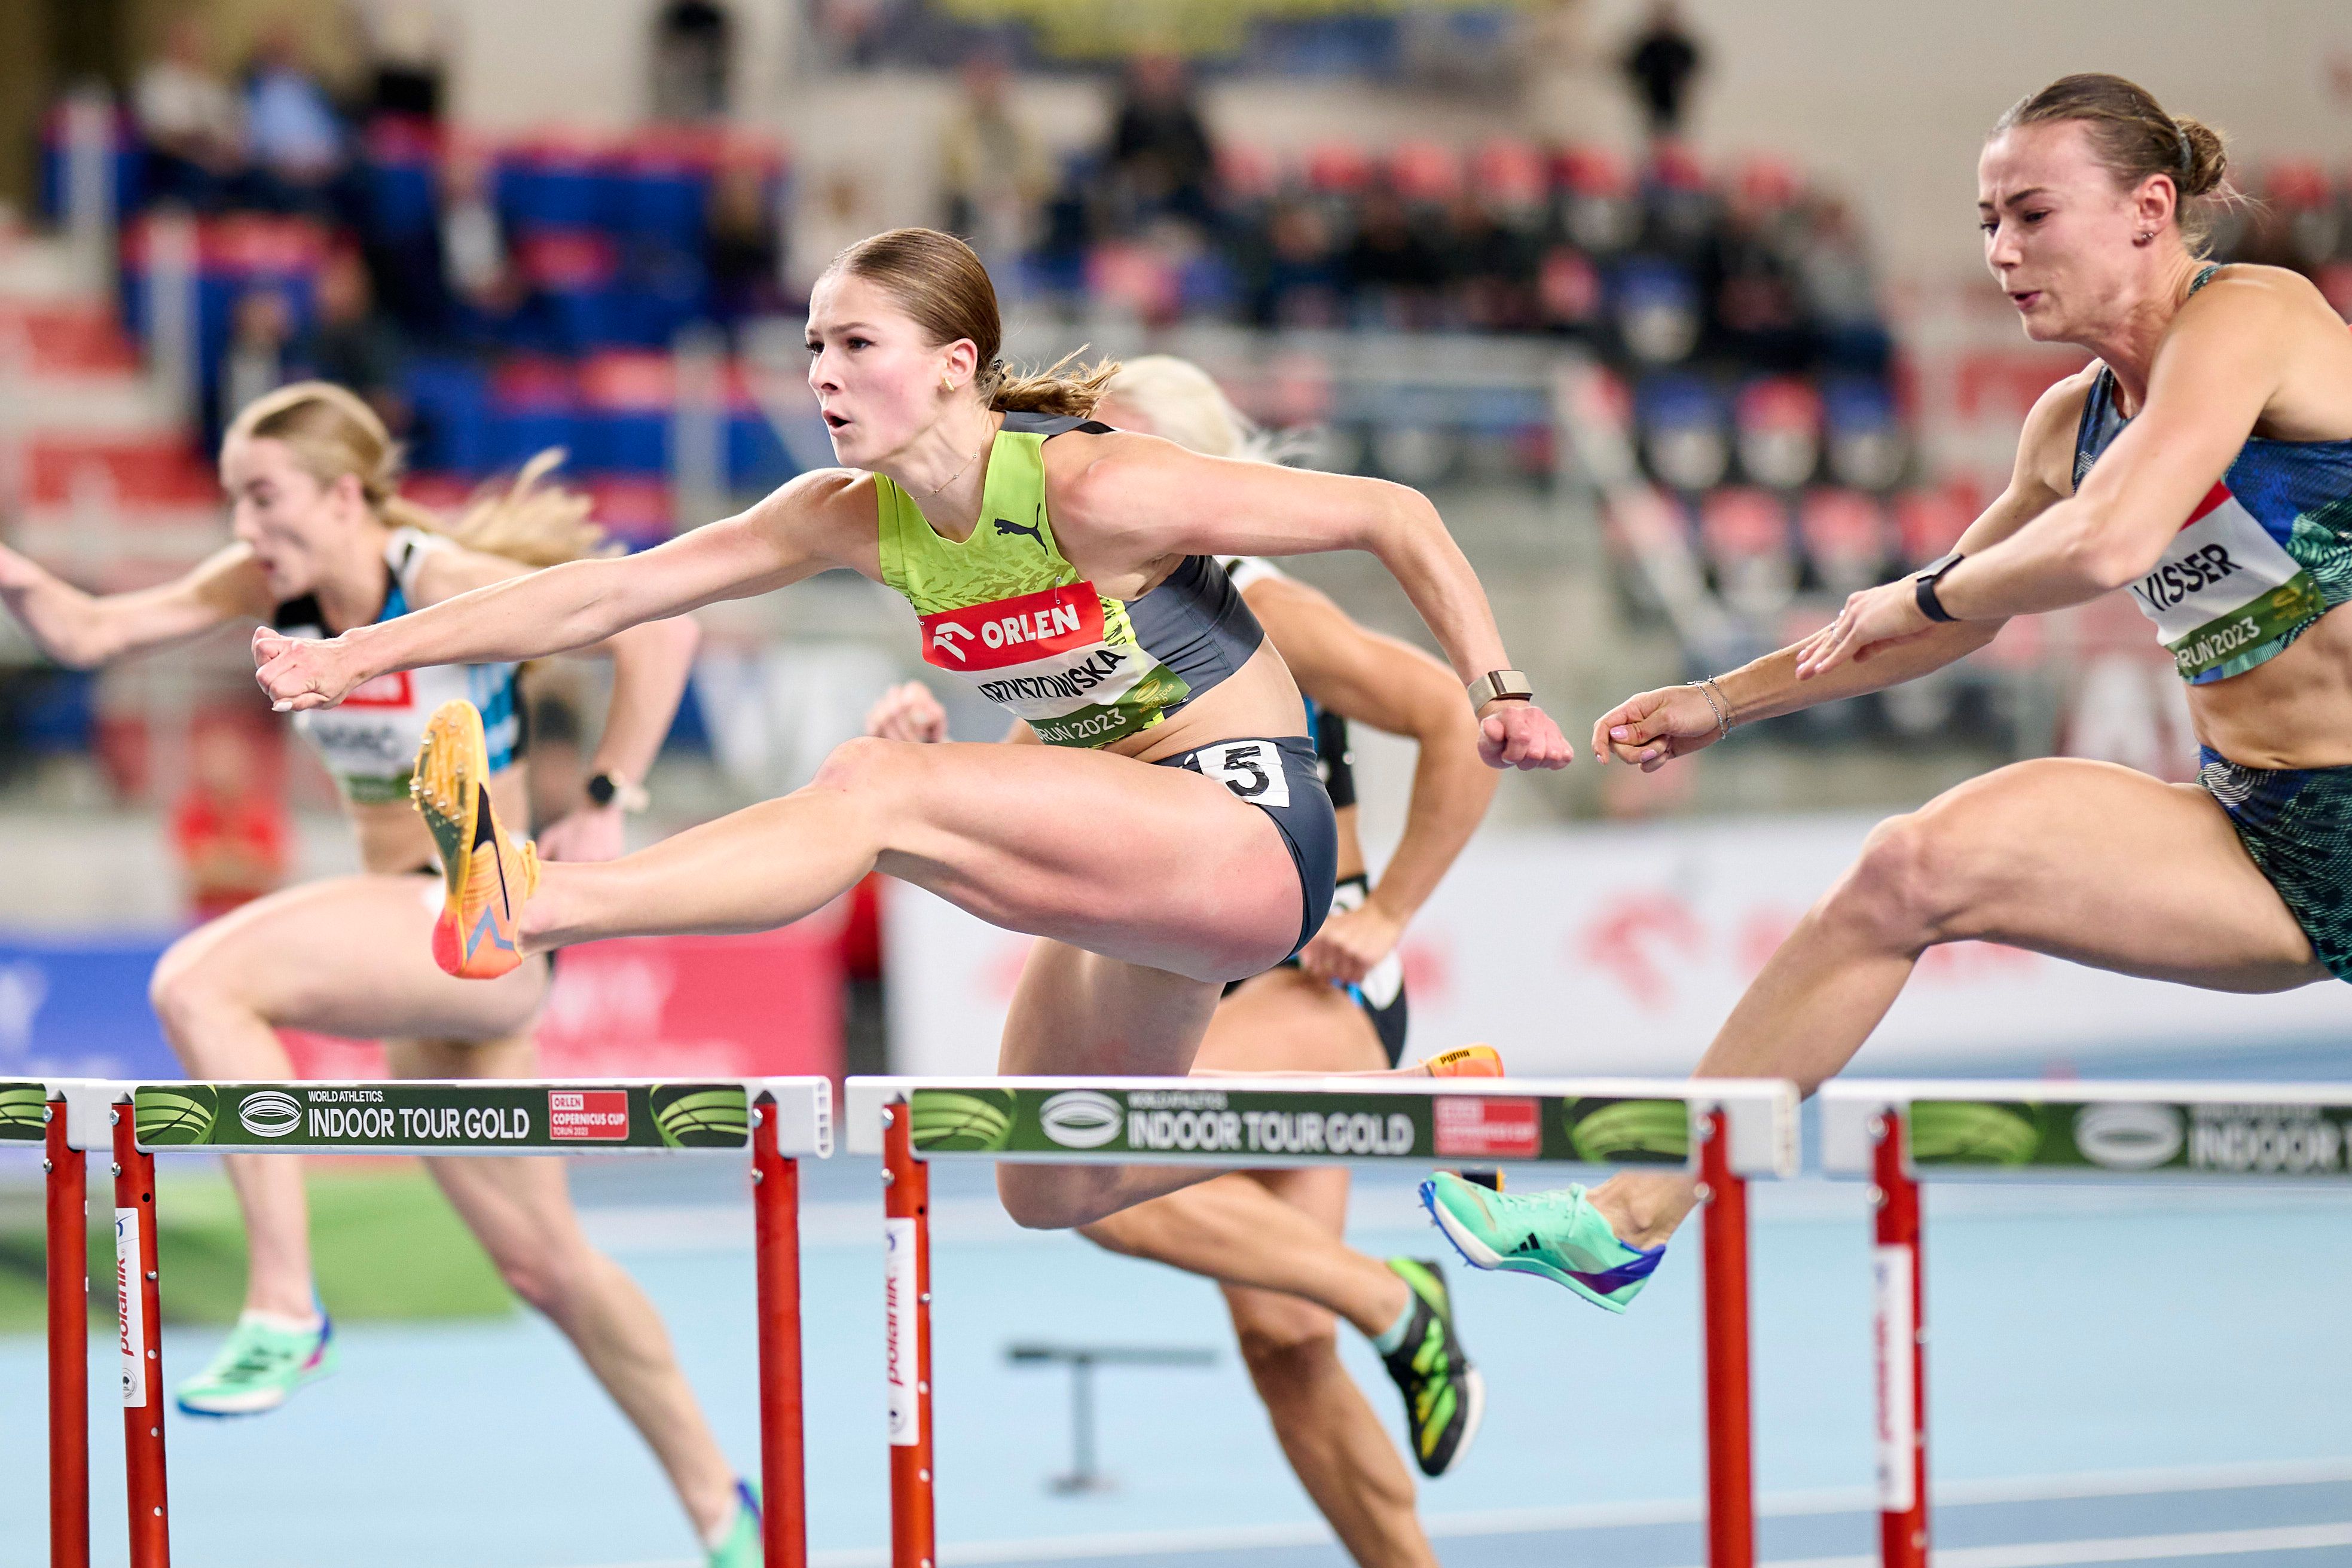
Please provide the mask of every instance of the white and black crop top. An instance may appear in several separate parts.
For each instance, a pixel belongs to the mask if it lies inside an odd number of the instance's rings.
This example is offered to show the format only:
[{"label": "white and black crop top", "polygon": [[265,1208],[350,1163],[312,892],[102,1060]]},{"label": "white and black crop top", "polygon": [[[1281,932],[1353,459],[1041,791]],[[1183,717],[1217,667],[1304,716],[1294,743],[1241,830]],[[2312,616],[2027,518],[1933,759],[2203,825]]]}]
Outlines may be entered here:
[{"label": "white and black crop top", "polygon": [[[293,715],[294,729],[316,752],[348,800],[359,805],[405,801],[414,763],[431,715],[445,702],[463,697],[481,711],[491,771],[504,769],[523,753],[524,738],[514,664],[434,666],[378,676],[355,689],[338,706]],[[455,547],[452,540],[412,527],[393,532],[384,552],[389,581],[377,623],[403,615],[416,606],[416,574],[430,554]],[[270,618],[273,628],[289,636],[324,638],[347,629],[328,627],[314,595],[279,604]]]}]

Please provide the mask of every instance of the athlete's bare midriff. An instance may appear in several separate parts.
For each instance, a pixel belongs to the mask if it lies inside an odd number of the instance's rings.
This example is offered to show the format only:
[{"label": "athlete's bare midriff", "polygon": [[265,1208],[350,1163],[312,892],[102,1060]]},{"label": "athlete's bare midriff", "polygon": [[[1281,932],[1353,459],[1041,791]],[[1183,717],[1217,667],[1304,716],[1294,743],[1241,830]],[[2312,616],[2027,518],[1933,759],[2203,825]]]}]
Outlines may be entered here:
[{"label": "athlete's bare midriff", "polygon": [[2352,765],[2352,615],[2341,605],[2325,614],[2288,648],[2241,675],[2187,688],[2195,732],[2202,744],[2242,766],[2268,769],[2326,768]]},{"label": "athlete's bare midriff", "polygon": [[[358,841],[362,866],[368,873],[399,875],[438,865],[438,856],[431,837],[415,807],[404,801],[363,804],[346,802],[345,810]],[[488,782],[494,804],[502,822],[520,823],[529,820],[525,767],[519,762],[495,774]]]},{"label": "athlete's bare midriff", "polygon": [[1238,671],[1202,695],[1189,702],[1157,725],[1100,748],[1106,752],[1154,762],[1228,739],[1305,737],[1307,730],[1304,705],[1291,674],[1270,642],[1263,642]]}]

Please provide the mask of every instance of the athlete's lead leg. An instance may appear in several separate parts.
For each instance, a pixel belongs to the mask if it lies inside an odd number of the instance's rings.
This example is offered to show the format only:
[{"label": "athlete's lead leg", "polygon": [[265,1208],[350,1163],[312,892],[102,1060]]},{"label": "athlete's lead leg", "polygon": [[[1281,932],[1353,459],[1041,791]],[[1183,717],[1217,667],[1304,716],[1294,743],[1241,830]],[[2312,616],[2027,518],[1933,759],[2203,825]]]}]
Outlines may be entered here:
[{"label": "athlete's lead leg", "polygon": [[[1918,811],[1881,823],[1855,863],[1808,914],[1749,987],[1696,1069],[1700,1076],[1790,1076],[1807,1094],[1843,1067],[1886,1014],[1927,946],[1970,939],[2002,943],[2104,969],[2230,991],[2266,993],[2327,978],[2294,918],[2243,851],[2225,813],[2203,790],[2104,763],[2047,758],[2011,766],[1949,790]],[[1625,1174],[1593,1189],[1591,1200],[1623,1242],[1643,1248],[1665,1239],[1696,1202],[1687,1177]]]},{"label": "athlete's lead leg", "polygon": [[607,936],[672,932],[736,932],[773,928],[813,912],[877,868],[930,890],[990,922],[1202,980],[1222,981],[1256,972],[1281,959],[1297,941],[1303,900],[1293,862],[1271,818],[1199,773],[1064,748],[951,744],[926,746],[863,738],[839,747],[806,789],[702,825],[611,863],[545,865],[539,892],[522,907],[517,929],[527,949]]}]

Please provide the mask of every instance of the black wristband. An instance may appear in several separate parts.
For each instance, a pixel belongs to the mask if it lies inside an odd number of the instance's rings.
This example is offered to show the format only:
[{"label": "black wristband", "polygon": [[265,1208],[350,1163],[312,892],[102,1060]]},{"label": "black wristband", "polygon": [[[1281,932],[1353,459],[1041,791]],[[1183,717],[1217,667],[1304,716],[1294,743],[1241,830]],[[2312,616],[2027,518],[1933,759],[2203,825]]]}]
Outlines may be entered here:
[{"label": "black wristband", "polygon": [[1951,623],[1958,619],[1944,609],[1937,593],[1937,586],[1941,579],[1965,557],[1956,550],[1924,568],[1915,576],[1915,601],[1924,615],[1936,623]]}]

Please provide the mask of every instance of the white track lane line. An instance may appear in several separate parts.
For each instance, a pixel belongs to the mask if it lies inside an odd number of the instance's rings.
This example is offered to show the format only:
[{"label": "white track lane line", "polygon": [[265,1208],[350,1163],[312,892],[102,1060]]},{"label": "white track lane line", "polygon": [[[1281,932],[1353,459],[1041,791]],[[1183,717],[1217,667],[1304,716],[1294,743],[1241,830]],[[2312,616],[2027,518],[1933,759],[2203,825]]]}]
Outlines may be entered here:
[{"label": "white track lane line", "polygon": [[[2217,1492],[2352,1481],[2352,1459],[2233,1464],[1940,1483],[1933,1489],[1932,1504],[1939,1508],[2200,1491]],[[1937,1568],[2062,1568],[2064,1564],[2213,1555],[2240,1551],[2289,1551],[2352,1544],[2352,1523],[2136,1538],[1937,1550]],[[1292,1547],[1327,1543],[1333,1538],[1318,1521],[1229,1529],[1115,1533],[946,1546],[942,1563],[975,1565]],[[1423,1525],[1433,1538],[1560,1532],[1703,1521],[1704,1506],[1691,1500],[1425,1516]],[[1874,1512],[1875,1493],[1867,1488],[1768,1495],[1759,1500],[1758,1517],[1775,1518]],[[812,1552],[810,1568],[884,1568],[889,1558],[886,1548],[851,1548]],[[1876,1557],[1833,1557],[1767,1563],[1761,1568],[1876,1568]],[[664,1561],[621,1565],[616,1568],[697,1568],[692,1563]],[[2149,1550],[2149,1542],[2170,1542],[2171,1550]]]},{"label": "white track lane line", "polygon": [[[1932,1568],[2065,1568],[2069,1565],[2166,1561],[2209,1556],[2290,1552],[2352,1546],[2352,1522],[2164,1535],[1934,1550]],[[1874,1554],[1769,1561],[1760,1568],[1875,1568],[1880,1560]]]}]

